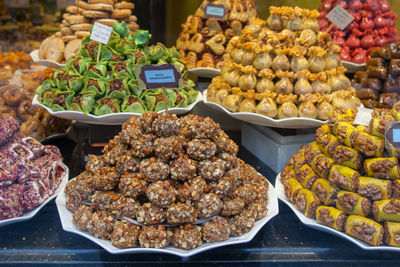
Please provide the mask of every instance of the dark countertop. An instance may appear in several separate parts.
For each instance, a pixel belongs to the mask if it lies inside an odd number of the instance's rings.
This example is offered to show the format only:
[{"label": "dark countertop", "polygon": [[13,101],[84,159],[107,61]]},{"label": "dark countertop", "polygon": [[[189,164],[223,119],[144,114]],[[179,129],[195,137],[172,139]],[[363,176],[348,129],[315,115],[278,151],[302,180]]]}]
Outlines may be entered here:
[{"label": "dark countertop", "polygon": [[[223,247],[201,253],[191,257],[183,258],[166,254],[143,254],[115,255],[109,253],[100,247],[83,237],[63,231],[54,200],[47,205],[31,220],[1,227],[0,232],[0,264],[17,264],[21,265],[50,263],[55,264],[94,264],[98,265],[109,264],[126,264],[145,265],[158,263],[167,264],[189,264],[203,265],[207,264],[220,265],[224,264],[235,265],[247,265],[251,263],[259,265],[279,265],[290,264],[313,265],[345,263],[351,265],[359,265],[400,266],[400,253],[364,250],[347,240],[304,226],[295,215],[283,202],[279,202],[280,213],[262,228],[252,241],[248,243]],[[242,147],[239,156],[247,162],[256,168],[274,184],[276,174]],[[72,144],[67,141],[60,141],[64,144]]]}]

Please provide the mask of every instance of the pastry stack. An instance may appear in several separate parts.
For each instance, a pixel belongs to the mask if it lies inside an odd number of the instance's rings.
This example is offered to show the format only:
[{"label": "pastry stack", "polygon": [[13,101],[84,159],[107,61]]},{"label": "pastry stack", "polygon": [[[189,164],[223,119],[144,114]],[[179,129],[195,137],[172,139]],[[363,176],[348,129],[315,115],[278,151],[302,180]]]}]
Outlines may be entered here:
[{"label": "pastry stack", "polygon": [[389,142],[385,141],[385,134],[392,123],[400,120],[400,102],[397,102],[392,109],[375,109],[372,113],[372,118],[369,123],[369,128],[355,123],[356,114],[354,110],[339,110],[331,115],[328,122],[315,131],[315,141],[303,147],[291,158],[282,171],[280,177],[283,184],[286,197],[302,212],[308,217],[315,218],[321,224],[346,233],[373,246],[377,246],[383,243],[392,246],[400,247],[400,168],[398,160],[400,150],[396,148]]},{"label": "pastry stack", "polygon": [[[221,68],[223,65],[223,57],[227,44],[232,37],[241,34],[243,29],[248,23],[251,18],[257,17],[256,9],[253,0],[219,0],[215,1],[209,0],[204,0],[200,7],[196,11],[195,15],[188,16],[187,21],[182,25],[183,29],[178,38],[176,44],[177,48],[181,54],[181,58],[185,59],[189,69],[198,67]],[[206,6],[210,4],[219,5],[225,7],[225,14],[222,18],[210,17],[205,13]]]},{"label": "pastry stack", "polygon": [[112,27],[116,23],[125,21],[127,26],[132,32],[136,32],[139,28],[139,26],[136,22],[138,18],[132,14],[132,10],[135,7],[133,3],[122,1],[121,2],[113,0],[89,0],[88,2],[82,1],[76,1],[77,6],[68,6],[66,12],[63,16],[63,20],[59,32],[43,41],[39,50],[39,58],[55,61],[60,63],[78,53],[84,37],[89,36],[92,25],[96,22]]},{"label": "pastry stack", "polygon": [[340,47],[333,44],[330,35],[319,31],[318,19],[318,11],[298,8],[284,7],[270,7],[270,17],[265,21],[257,18],[251,19],[249,25],[245,27],[241,35],[232,38],[227,47],[225,56],[225,65],[221,71],[221,76],[215,77],[208,89],[208,101],[216,102],[233,112],[248,112],[261,114],[273,118],[281,119],[295,117],[302,117],[326,120],[331,109],[338,107],[350,108],[358,106],[361,102],[355,95],[355,90],[350,87],[350,80],[343,74],[346,70],[341,63],[339,55]]}]

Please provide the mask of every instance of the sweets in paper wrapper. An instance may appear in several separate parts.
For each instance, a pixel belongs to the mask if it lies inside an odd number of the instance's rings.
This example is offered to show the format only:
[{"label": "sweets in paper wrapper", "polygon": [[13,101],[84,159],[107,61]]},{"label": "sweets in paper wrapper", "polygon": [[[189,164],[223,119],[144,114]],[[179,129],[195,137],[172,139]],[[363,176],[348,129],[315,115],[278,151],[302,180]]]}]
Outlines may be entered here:
[{"label": "sweets in paper wrapper", "polygon": [[[91,215],[81,205],[91,200],[91,211],[94,219],[90,223],[98,223],[106,228],[102,230],[96,225],[88,229],[81,226],[81,222],[77,217],[74,222],[78,227],[104,239],[111,239],[112,244],[120,248],[136,246],[136,237],[140,246],[147,248],[161,248],[171,245],[184,249],[192,249],[199,246],[204,242],[219,242],[227,239],[230,235],[237,236],[250,231],[256,221],[267,216],[268,192],[269,183],[256,170],[237,158],[238,147],[219,127],[212,119],[191,115],[180,118],[176,116],[147,112],[141,118],[131,117],[122,127],[122,131],[106,145],[102,156],[89,156],[89,161],[84,172],[67,184],[65,190],[67,208],[75,213],[83,213],[88,219]],[[119,163],[128,154],[132,156],[136,169],[132,170],[132,165]],[[132,235],[123,232],[132,229]]]}]

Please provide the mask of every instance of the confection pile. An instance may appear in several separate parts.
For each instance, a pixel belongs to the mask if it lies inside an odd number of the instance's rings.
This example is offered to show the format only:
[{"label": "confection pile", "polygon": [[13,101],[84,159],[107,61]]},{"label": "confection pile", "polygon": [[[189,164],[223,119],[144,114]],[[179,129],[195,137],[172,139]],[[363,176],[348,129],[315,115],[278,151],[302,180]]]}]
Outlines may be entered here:
[{"label": "confection pile", "polygon": [[122,1],[121,2],[112,0],[90,0],[88,1],[76,1],[78,6],[68,6],[64,15],[62,23],[60,27],[60,31],[46,39],[41,43],[39,51],[39,58],[55,61],[60,63],[64,62],[79,52],[84,37],[89,36],[93,24],[96,22],[112,27],[116,23],[125,21],[127,26],[132,32],[136,32],[139,28],[139,26],[136,22],[138,18],[132,14],[132,10],[135,7],[133,3]]},{"label": "confection pile", "polygon": [[370,59],[367,63],[367,71],[360,71],[356,73],[352,82],[357,89],[357,95],[361,100],[365,107],[370,108],[392,108],[393,104],[400,100],[400,41],[398,41],[382,47],[371,50]]},{"label": "confection pile", "polygon": [[400,150],[395,148],[389,143],[385,144],[384,134],[390,125],[396,121],[400,121],[400,102],[397,102],[392,109],[374,109],[369,127],[354,124],[356,113],[352,110],[339,110],[330,116],[328,122],[316,130],[315,136],[316,140],[300,149],[289,161],[281,173],[281,180],[284,186],[286,196],[301,211],[308,217],[315,218],[321,224],[342,232],[364,241],[373,246],[378,246],[384,243],[388,245],[400,247],[400,167],[398,161]]},{"label": "confection pile", "polygon": [[51,146],[44,146],[34,139],[29,137],[23,137],[16,135],[19,127],[17,122],[14,118],[7,116],[0,116],[0,216],[0,220],[8,219],[20,216],[25,212],[32,210],[41,204],[52,195],[59,185],[67,170],[65,166],[62,162],[63,160],[58,148]]},{"label": "confection pile", "polygon": [[0,114],[12,116],[22,123],[18,134],[22,136],[30,136],[38,140],[42,140],[47,136],[53,135],[59,133],[64,133],[69,126],[71,122],[54,117],[42,109],[34,108],[31,104],[37,88],[43,81],[51,76],[54,72],[52,69],[32,64],[30,57],[26,54],[22,52],[15,53],[10,52],[5,54],[0,54]]},{"label": "confection pile", "polygon": [[[225,240],[232,236],[239,236],[250,231],[256,221],[267,215],[268,191],[269,185],[265,177],[261,175],[252,167],[237,158],[238,146],[220,128],[212,119],[191,115],[179,118],[174,115],[169,115],[147,112],[141,117],[134,116],[124,123],[121,132],[106,145],[101,156],[90,155],[85,171],[67,184],[65,191],[67,208],[73,212],[73,223],[81,230],[88,231],[96,237],[111,241],[112,245],[122,249],[138,245],[145,248],[163,248],[171,244],[175,247],[188,250],[198,247],[204,242],[217,242]],[[82,204],[90,199],[91,206]]]},{"label": "confection pile", "polygon": [[321,0],[319,22],[321,27],[321,31],[326,31],[330,26],[330,21],[325,16],[337,5],[339,5],[348,11],[354,18],[353,22],[343,30],[335,26],[329,32],[332,36],[334,43],[342,47],[340,56],[343,61],[348,61],[359,64],[363,64],[367,62],[371,49],[383,46],[400,39],[395,24],[396,14],[391,11],[389,3],[385,0]]},{"label": "confection pile", "polygon": [[167,48],[161,43],[151,46],[147,46],[151,36],[148,31],[140,30],[132,36],[124,21],[119,24],[114,24],[112,33],[108,44],[101,46],[100,58],[97,63],[98,43],[86,37],[83,41],[81,50],[78,54],[67,61],[66,66],[56,71],[50,80],[46,80],[37,90],[38,100],[43,104],[49,107],[54,111],[67,110],[79,111],[87,114],[102,115],[111,113],[126,112],[143,113],[147,111],[157,111],[165,109],[162,89],[156,89],[142,90],[139,86],[138,80],[134,73],[136,65],[159,64],[173,64],[182,75],[184,89],[166,89],[167,104],[169,108],[176,107],[186,107],[196,100],[199,91],[193,90],[194,82],[186,78],[186,66],[179,58],[179,54],[174,48]]},{"label": "confection pile", "polygon": [[[185,60],[189,69],[201,67],[216,68],[220,69],[224,65],[223,57],[229,40],[233,37],[241,34],[243,29],[248,23],[251,18],[257,17],[257,12],[253,0],[204,0],[194,15],[188,16],[187,20],[182,26],[183,30],[180,34],[176,43],[176,47],[181,54],[181,58]],[[206,8],[208,4],[221,5],[225,8],[225,15],[221,18],[211,17],[207,15]]]},{"label": "confection pile", "polygon": [[339,55],[340,47],[333,44],[330,35],[319,31],[319,27],[317,19],[319,11],[287,7],[272,7],[270,9],[270,17],[265,21],[258,19],[252,19],[249,25],[245,27],[241,36],[233,37],[228,45],[225,65],[221,71],[221,75],[214,78],[207,91],[208,100],[222,105],[232,112],[248,112],[261,114],[273,118],[281,119],[293,117],[302,117],[326,120],[330,111],[336,107],[351,108],[356,107],[361,103],[355,95],[355,90],[350,87],[350,81],[344,74],[346,70],[341,63]]}]

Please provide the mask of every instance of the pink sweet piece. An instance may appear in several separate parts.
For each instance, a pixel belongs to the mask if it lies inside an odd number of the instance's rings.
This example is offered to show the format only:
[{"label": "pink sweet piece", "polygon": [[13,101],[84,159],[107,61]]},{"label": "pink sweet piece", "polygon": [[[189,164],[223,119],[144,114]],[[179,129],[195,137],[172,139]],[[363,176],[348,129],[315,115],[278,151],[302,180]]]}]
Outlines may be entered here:
[{"label": "pink sweet piece", "polygon": [[17,131],[18,133],[19,127],[18,123],[13,117],[7,116],[0,116],[0,145],[4,144],[14,136]]},{"label": "pink sweet piece", "polygon": [[23,213],[23,209],[22,206],[20,202],[21,190],[21,186],[16,184],[15,184],[11,186],[3,189],[0,189],[0,220],[8,219],[11,218],[19,216]]}]

